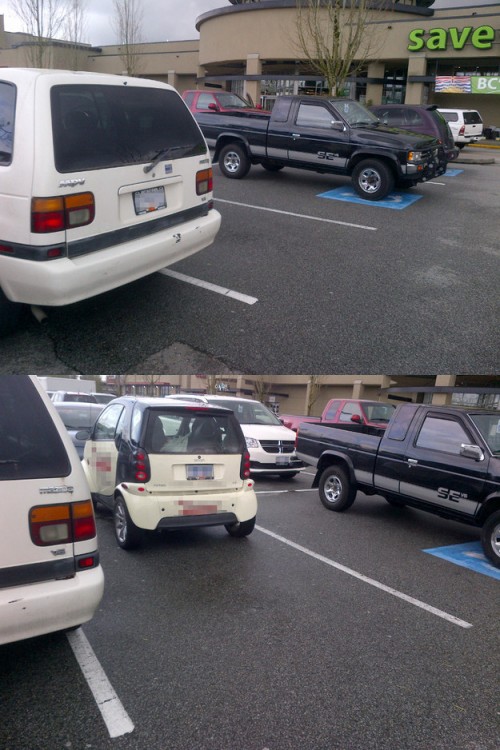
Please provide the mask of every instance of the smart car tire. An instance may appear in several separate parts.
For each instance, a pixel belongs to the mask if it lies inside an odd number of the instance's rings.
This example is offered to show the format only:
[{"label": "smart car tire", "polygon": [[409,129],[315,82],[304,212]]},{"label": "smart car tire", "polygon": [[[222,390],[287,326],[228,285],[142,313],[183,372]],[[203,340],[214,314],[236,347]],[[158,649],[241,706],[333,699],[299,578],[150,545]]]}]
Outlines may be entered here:
[{"label": "smart car tire", "polygon": [[118,545],[123,549],[129,550],[139,547],[142,541],[143,534],[142,530],[135,525],[130,517],[125,503],[122,497],[118,497],[115,503],[113,516],[114,520],[115,534]]},{"label": "smart car tire", "polygon": [[231,536],[236,537],[243,537],[249,535],[253,530],[255,526],[256,518],[255,517],[247,521],[231,524],[226,524],[225,527],[227,531]]}]

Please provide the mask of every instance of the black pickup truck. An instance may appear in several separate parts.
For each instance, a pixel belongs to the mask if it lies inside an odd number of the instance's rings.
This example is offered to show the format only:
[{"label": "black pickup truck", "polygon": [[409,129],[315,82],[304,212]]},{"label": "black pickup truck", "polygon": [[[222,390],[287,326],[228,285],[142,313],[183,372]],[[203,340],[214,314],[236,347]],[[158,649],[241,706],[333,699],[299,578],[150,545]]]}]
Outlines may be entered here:
[{"label": "black pickup truck", "polygon": [[376,116],[360,103],[350,99],[303,96],[281,96],[276,101],[271,113],[223,113],[212,111],[194,113],[195,117],[210,147],[215,149],[213,161],[218,163],[223,174],[230,178],[244,178],[253,164],[260,164],[269,171],[277,171],[286,166],[311,170],[318,172],[351,176],[353,186],[358,195],[368,200],[380,200],[389,194],[395,185],[399,188],[407,188],[440,175],[446,171],[447,162],[444,150],[436,138],[382,125]]},{"label": "black pickup truck", "polygon": [[319,495],[324,507],[334,511],[344,511],[353,504],[358,488],[366,494],[383,496],[390,504],[398,506],[409,505],[451,519],[483,528],[481,538],[485,554],[494,565],[500,568],[500,412],[414,404],[407,403],[399,406],[385,429],[354,424],[338,425],[304,423],[299,425],[296,444],[298,458],[318,469],[312,487],[319,487]]}]

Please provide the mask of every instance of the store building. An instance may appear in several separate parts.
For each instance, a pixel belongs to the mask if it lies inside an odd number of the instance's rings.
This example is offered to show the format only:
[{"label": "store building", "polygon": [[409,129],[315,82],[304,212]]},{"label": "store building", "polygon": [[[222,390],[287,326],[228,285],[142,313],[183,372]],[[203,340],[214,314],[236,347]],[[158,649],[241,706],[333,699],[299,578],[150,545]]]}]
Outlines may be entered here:
[{"label": "store building", "polygon": [[[366,33],[378,40],[364,73],[348,80],[348,95],[366,102],[434,103],[442,107],[470,108],[479,110],[486,126],[500,126],[500,4],[471,3],[468,7],[433,9],[434,0],[374,0]],[[169,82],[180,91],[195,87],[219,87],[239,92],[268,107],[276,95],[287,93],[313,93],[325,90],[323,79],[312,71],[297,52],[297,0],[220,0],[221,7],[201,15],[196,22],[199,39],[183,41],[146,43],[137,46],[139,75]],[[50,46],[50,67],[71,67],[100,72],[123,73],[123,49],[118,45],[95,47],[54,41]],[[27,66],[29,48],[34,42],[30,35],[7,32],[0,15],[0,66]]]}]

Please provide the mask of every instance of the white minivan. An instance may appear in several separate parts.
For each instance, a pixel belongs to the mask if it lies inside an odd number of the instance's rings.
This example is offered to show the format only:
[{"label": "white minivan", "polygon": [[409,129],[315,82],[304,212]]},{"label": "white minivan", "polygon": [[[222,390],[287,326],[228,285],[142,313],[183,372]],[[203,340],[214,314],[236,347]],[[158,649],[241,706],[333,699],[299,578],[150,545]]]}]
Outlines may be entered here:
[{"label": "white minivan", "polygon": [[290,479],[305,468],[305,464],[296,456],[295,445],[296,435],[294,431],[284,426],[275,414],[264,404],[257,400],[223,395],[173,394],[165,397],[166,399],[189,400],[219,406],[232,410],[241,426],[250,456],[250,473],[255,476],[276,475],[283,479]]},{"label": "white minivan", "polygon": [[173,87],[154,80],[84,72],[5,68],[0,73],[0,201],[2,213],[0,228],[0,336],[9,332],[17,325],[22,303],[33,306],[58,306],[73,303],[115,288],[162,269],[210,245],[219,230],[220,216],[213,206],[211,158],[204,137],[189,110]]},{"label": "white minivan", "polygon": [[0,376],[0,645],[52,632],[76,627],[91,619],[103,596],[104,576],[99,560],[94,513],[90,493],[79,458],[68,433],[43,388],[35,376]]}]

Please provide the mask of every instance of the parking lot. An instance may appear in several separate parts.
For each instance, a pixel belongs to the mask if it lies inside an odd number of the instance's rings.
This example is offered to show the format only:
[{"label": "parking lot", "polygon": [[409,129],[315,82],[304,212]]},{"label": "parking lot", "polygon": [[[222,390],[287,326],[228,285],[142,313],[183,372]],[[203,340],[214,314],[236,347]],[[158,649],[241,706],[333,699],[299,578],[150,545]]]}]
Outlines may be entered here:
[{"label": "parking lot", "polygon": [[[412,189],[408,194],[419,199],[401,209],[405,196],[391,200],[399,208],[343,199],[351,187],[348,179],[288,169],[272,175],[256,165],[245,180],[228,180],[214,167],[215,204],[222,214],[222,227],[214,245],[162,272],[110,293],[68,307],[46,310],[41,323],[29,314],[18,331],[2,341],[1,373],[35,370],[51,373],[126,372],[292,372],[374,371],[425,372],[490,372],[498,369],[498,209],[500,164],[455,163],[451,174]],[[466,148],[462,155],[480,151]],[[339,190],[341,195],[320,197]]]},{"label": "parking lot", "polygon": [[125,553],[115,545],[110,514],[101,509],[98,514],[101,559],[106,578],[105,596],[94,620],[67,637],[61,633],[0,648],[1,750],[111,748],[193,750],[417,750],[495,750],[498,746],[498,671],[495,664],[498,644],[498,579],[425,553],[429,549],[477,542],[479,531],[414,510],[392,508],[381,498],[359,494],[351,510],[339,515],[322,508],[316,490],[311,490],[312,472],[309,468],[294,480],[263,479],[256,482],[259,504],[256,530],[246,539],[233,539],[221,528],[171,532],[150,539],[140,551]]}]

